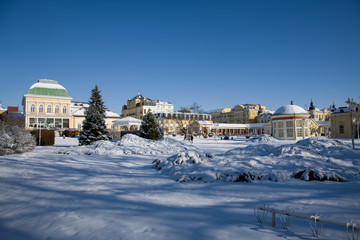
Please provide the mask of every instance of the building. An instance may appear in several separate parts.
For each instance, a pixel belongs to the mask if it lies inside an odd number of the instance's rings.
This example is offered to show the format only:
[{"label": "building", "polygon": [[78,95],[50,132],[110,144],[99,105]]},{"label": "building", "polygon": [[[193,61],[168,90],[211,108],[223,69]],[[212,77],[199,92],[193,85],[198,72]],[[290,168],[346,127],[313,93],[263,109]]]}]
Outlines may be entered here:
[{"label": "building", "polygon": [[244,104],[240,105],[236,105],[231,111],[229,115],[229,123],[244,123],[242,124],[251,123],[256,123],[256,119],[255,119],[258,115],[260,113],[266,110],[266,107],[259,104]]},{"label": "building", "polygon": [[271,118],[272,122],[272,129],[273,135],[276,139],[287,140],[298,140],[310,137],[310,132],[309,121],[310,114],[304,109],[299,106],[294,105],[292,101],[291,104],[283,106],[276,110]]},{"label": "building", "polygon": [[52,128],[66,129],[70,128],[70,124],[72,116],[71,111],[71,102],[72,98],[68,94],[67,90],[56,81],[47,79],[40,79],[37,83],[33,84],[28,91],[23,97],[22,105],[23,104],[25,127],[28,128],[49,127]]},{"label": "building", "polygon": [[251,123],[255,123],[257,122],[256,118],[258,114],[263,113],[266,109],[266,107],[259,104],[244,104],[240,105],[237,105],[232,108],[224,108],[223,110],[211,113],[213,121],[215,122],[222,123],[240,123],[244,124]]},{"label": "building", "polygon": [[[71,105],[71,112],[72,116],[71,127],[72,129],[81,130],[83,125],[83,121],[85,120],[85,111],[89,106],[89,104],[84,102],[72,102]],[[105,113],[105,117],[104,119],[108,130],[115,130],[114,127],[115,129],[114,121],[120,119],[120,115],[116,113],[106,109]]]},{"label": "building", "polygon": [[350,108],[349,106],[345,107],[340,107],[333,112],[331,116],[330,123],[331,121],[331,137],[334,138],[352,138],[352,134],[351,129],[352,129],[354,133],[354,137],[358,137],[360,129],[359,130],[360,120],[360,106],[359,104],[355,104],[353,110],[353,119],[351,119],[351,113]]},{"label": "building", "polygon": [[274,111],[266,110],[260,113],[258,113],[258,114],[255,118],[255,122],[258,123],[266,123],[271,122],[271,117],[274,113]]},{"label": "building", "polygon": [[[69,129],[80,130],[82,129],[82,123],[85,118],[85,109],[89,106],[88,103],[72,101],[72,99],[65,88],[56,81],[47,79],[40,79],[37,83],[33,84],[23,98],[25,128],[53,128],[61,130]],[[106,110],[105,122],[109,130],[113,129],[113,121],[118,119],[121,117],[112,111]]]},{"label": "building", "polygon": [[319,108],[315,108],[315,107],[312,100],[311,99],[310,106],[308,109],[308,113],[310,114],[310,118],[313,119],[318,122],[319,121],[330,121],[330,117],[332,112],[325,108],[321,110]]},{"label": "building", "polygon": [[158,113],[170,113],[174,112],[174,105],[169,102],[163,102],[159,100],[156,101],[145,97],[139,93],[138,94],[138,95],[127,101],[127,104],[122,107],[122,117],[129,117],[127,116],[133,117],[138,119],[142,119],[144,115],[151,111],[153,114]]},{"label": "building", "polygon": [[[209,129],[208,124],[212,124],[211,115],[209,114],[198,113],[184,112],[175,112],[171,113],[165,112],[160,113],[155,113],[154,116],[158,121],[160,126],[164,133],[181,133],[182,129],[187,128],[191,131],[195,133],[199,134],[210,133],[204,129]],[[196,126],[195,122],[199,122]]]},{"label": "building", "polygon": [[231,110],[231,108],[222,108],[224,109],[210,111],[209,113],[211,116],[213,122],[216,123],[228,123],[229,121],[229,117]]}]

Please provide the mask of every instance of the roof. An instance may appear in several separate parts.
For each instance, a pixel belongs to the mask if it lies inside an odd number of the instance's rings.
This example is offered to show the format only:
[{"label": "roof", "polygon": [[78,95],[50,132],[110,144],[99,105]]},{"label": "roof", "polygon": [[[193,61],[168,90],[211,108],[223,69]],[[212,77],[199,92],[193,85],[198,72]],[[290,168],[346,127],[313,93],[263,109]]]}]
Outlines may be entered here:
[{"label": "roof", "polygon": [[218,128],[260,128],[264,127],[267,123],[256,123],[244,124],[228,123],[218,123],[216,124],[212,124],[213,127]]},{"label": "roof", "polygon": [[350,109],[347,107],[340,107],[336,109],[333,113],[343,113],[350,112]]},{"label": "roof", "polygon": [[211,122],[209,121],[198,121],[196,122],[200,125],[211,125]]},{"label": "roof", "polygon": [[[83,108],[85,107],[81,108],[73,113],[71,113],[75,116],[85,116],[85,108]],[[120,117],[119,114],[116,113],[108,110],[106,110],[105,115],[107,117]]]},{"label": "roof", "polygon": [[316,123],[320,126],[326,126],[330,127],[331,126],[331,122],[329,121],[316,121]]},{"label": "roof", "polygon": [[113,121],[114,125],[124,126],[135,125],[140,125],[142,121],[143,120],[137,119],[129,116],[127,117]]},{"label": "roof", "polygon": [[36,95],[55,96],[65,97],[69,97],[67,90],[56,81],[47,79],[39,79],[37,83],[33,84],[28,91],[28,94]]},{"label": "roof", "polygon": [[289,105],[285,105],[281,107],[275,111],[274,115],[289,115],[304,114],[308,114],[308,112],[304,109],[302,107],[295,105],[291,104]]}]

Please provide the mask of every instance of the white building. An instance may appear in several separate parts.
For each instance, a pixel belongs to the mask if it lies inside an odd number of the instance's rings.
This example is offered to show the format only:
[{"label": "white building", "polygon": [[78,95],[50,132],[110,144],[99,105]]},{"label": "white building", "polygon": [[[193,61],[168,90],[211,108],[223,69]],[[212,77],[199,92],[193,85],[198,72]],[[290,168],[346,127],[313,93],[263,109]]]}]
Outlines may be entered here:
[{"label": "white building", "polygon": [[309,124],[309,120],[310,114],[306,110],[299,106],[295,105],[291,101],[291,104],[283,106],[276,110],[272,117],[271,116],[272,121],[273,137],[283,140],[298,140],[310,137]]}]

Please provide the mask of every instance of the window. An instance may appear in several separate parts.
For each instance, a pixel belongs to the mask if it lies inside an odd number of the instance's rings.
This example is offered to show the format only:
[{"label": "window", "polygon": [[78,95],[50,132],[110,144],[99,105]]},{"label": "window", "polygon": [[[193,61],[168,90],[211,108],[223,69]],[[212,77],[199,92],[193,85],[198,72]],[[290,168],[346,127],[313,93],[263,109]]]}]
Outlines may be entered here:
[{"label": "window", "polygon": [[69,119],[63,119],[63,128],[69,128]]},{"label": "window", "polygon": [[39,108],[39,112],[42,113],[44,111],[43,106],[44,105],[40,105]]},{"label": "window", "polygon": [[51,106],[49,104],[47,107],[47,113],[51,113]]},{"label": "window", "polygon": [[344,134],[344,127],[345,126],[341,125],[340,124],[339,129],[340,134]]},{"label": "window", "polygon": [[31,104],[30,108],[30,112],[35,112],[35,105],[33,104]]},{"label": "window", "polygon": [[297,137],[302,137],[302,130],[303,129],[300,128],[296,129]]},{"label": "window", "polygon": [[294,137],[293,133],[293,129],[287,129],[287,137]]},{"label": "window", "polygon": [[63,113],[66,113],[67,111],[67,110],[66,106],[63,106]]},{"label": "window", "polygon": [[286,127],[293,127],[293,121],[286,121]]},{"label": "window", "polygon": [[296,123],[296,127],[302,127],[302,121],[301,120],[297,120]]},{"label": "window", "polygon": [[278,128],[283,128],[283,122],[278,122]]},{"label": "window", "polygon": [[284,137],[284,133],[283,129],[279,129],[279,136],[280,138]]},{"label": "window", "polygon": [[59,106],[57,104],[55,107],[55,113],[59,113]]}]

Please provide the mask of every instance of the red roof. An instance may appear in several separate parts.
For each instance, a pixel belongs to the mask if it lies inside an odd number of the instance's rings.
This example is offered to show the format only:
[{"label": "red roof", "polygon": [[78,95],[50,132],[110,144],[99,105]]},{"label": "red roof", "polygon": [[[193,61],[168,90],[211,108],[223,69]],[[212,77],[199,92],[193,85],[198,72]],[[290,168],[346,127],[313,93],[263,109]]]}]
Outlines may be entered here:
[{"label": "red roof", "polygon": [[8,108],[8,112],[17,113],[19,112],[19,107],[13,107],[9,106]]}]

